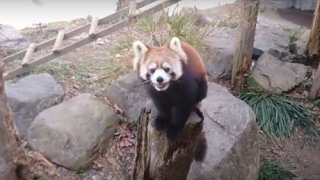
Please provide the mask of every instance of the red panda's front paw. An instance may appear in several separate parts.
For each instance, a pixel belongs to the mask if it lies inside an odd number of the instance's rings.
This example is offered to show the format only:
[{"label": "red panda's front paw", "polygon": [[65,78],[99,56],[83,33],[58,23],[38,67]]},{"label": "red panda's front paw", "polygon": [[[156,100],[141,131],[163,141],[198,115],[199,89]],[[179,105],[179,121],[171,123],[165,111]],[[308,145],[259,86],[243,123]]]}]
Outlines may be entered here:
[{"label": "red panda's front paw", "polygon": [[166,118],[162,116],[157,116],[154,122],[154,126],[157,131],[164,131],[166,128]]}]

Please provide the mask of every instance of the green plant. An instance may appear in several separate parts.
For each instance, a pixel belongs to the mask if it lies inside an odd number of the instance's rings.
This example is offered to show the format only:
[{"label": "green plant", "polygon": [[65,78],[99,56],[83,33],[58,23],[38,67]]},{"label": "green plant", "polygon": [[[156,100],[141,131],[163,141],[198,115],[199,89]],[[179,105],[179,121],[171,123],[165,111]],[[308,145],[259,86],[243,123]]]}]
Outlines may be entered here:
[{"label": "green plant", "polygon": [[249,75],[245,80],[244,86],[245,90],[249,91],[260,92],[264,92],[264,88],[256,81],[252,75]]},{"label": "green plant", "polygon": [[157,18],[151,15],[138,21],[135,25],[136,29],[141,32],[145,34],[152,40],[152,45],[160,46],[166,44],[171,38],[175,36],[189,43],[195,47],[200,49],[206,46],[206,44],[203,39],[208,36],[211,31],[213,27],[213,23],[209,23],[203,27],[196,27],[195,24],[199,18],[195,13],[190,13],[182,14],[175,11],[170,15],[168,11],[163,10],[159,18]]},{"label": "green plant", "polygon": [[318,107],[320,107],[320,99],[317,99],[312,102],[313,104],[314,105]]},{"label": "green plant", "polygon": [[275,162],[271,162],[271,161],[265,158],[262,158],[260,163],[260,167],[259,180],[295,180],[296,176],[294,174],[284,167],[279,163]]},{"label": "green plant", "polygon": [[302,28],[304,27],[301,27],[297,28],[283,28],[285,32],[286,31],[289,33],[290,43],[292,43],[298,40],[301,36],[303,32]]},{"label": "green plant", "polygon": [[259,92],[244,92],[239,95],[240,99],[244,101],[252,108],[256,115],[256,119],[258,124],[262,129],[268,136],[274,137],[282,139],[289,137],[294,127],[311,127],[316,129],[318,127],[314,121],[315,115],[305,107],[293,101],[290,97],[283,95],[279,95],[267,93]]},{"label": "green plant", "polygon": [[130,35],[127,36],[119,39],[116,44],[113,45],[111,51],[115,53],[118,53],[124,50],[128,50],[132,47],[132,43],[135,41],[135,37],[134,37]]}]

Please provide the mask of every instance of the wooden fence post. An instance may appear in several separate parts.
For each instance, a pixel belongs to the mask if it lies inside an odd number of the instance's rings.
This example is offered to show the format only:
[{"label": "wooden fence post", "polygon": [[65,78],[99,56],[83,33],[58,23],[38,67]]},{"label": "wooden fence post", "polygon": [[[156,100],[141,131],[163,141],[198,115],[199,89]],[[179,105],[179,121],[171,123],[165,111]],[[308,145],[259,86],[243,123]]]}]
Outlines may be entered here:
[{"label": "wooden fence post", "polygon": [[[313,20],[312,27],[307,46],[307,51],[310,58],[315,58],[319,59],[320,53],[320,1],[318,0],[316,10],[315,9]],[[319,62],[318,68],[316,74],[314,78],[314,81],[309,94],[308,97],[308,98],[312,100],[320,96],[320,64]]]},{"label": "wooden fence post", "polygon": [[233,65],[232,72],[232,79],[231,77],[232,84],[235,89],[235,93],[239,93],[242,91],[245,77],[249,72],[251,65],[251,60],[255,33],[257,18],[259,10],[259,0],[240,0],[239,3],[241,7],[240,16],[240,21],[238,26],[237,35],[235,43],[235,49]]}]

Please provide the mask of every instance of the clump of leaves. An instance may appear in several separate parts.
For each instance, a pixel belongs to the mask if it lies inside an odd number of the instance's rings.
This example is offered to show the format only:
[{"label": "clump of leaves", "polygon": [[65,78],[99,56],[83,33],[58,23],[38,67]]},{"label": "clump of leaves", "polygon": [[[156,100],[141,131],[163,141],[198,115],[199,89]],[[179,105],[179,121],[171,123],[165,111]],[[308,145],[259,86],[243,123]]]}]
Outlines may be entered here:
[{"label": "clump of leaves", "polygon": [[296,176],[291,172],[279,163],[275,162],[271,162],[271,161],[265,158],[262,158],[260,163],[260,167],[259,180],[295,180]]},{"label": "clump of leaves", "polygon": [[193,13],[179,13],[174,10],[171,16],[167,10],[163,10],[158,18],[151,15],[138,21],[135,25],[136,29],[150,37],[153,45],[160,46],[165,44],[169,42],[172,37],[177,37],[184,41],[188,42],[196,48],[202,48],[206,46],[206,43],[204,42],[204,38],[207,37],[213,28],[213,24],[208,23],[205,27],[196,27],[195,24],[199,19],[196,13],[192,12]]},{"label": "clump of leaves", "polygon": [[318,128],[314,120],[315,119],[315,115],[305,107],[299,104],[287,96],[260,92],[244,92],[239,95],[240,99],[244,101],[252,108],[256,115],[256,119],[259,126],[265,133],[271,137],[282,139],[289,137],[294,127],[303,127]]}]

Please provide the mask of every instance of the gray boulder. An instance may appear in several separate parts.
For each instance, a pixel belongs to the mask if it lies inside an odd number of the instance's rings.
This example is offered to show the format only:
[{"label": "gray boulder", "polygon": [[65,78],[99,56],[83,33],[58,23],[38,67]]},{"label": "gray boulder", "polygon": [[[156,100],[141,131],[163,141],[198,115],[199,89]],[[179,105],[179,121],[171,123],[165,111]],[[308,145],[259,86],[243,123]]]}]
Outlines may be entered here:
[{"label": "gray boulder", "polygon": [[264,53],[258,60],[254,67],[252,75],[255,80],[264,88],[269,91],[276,93],[286,92],[286,91],[290,90],[303,81],[307,74],[308,67],[302,64],[296,63],[281,62],[276,58],[268,53]]},{"label": "gray boulder", "polygon": [[206,155],[203,162],[199,163],[194,161],[191,165],[187,180],[210,180],[215,179],[232,180],[257,179],[259,171],[259,157],[258,134],[258,128],[255,119],[255,115],[251,108],[244,102],[238,99],[229,93],[227,89],[214,83],[209,83],[208,97],[203,102],[203,108],[205,116],[204,127],[203,131],[205,132],[208,146]]},{"label": "gray boulder", "polygon": [[28,131],[28,140],[31,146],[37,151],[41,152],[46,157],[52,161],[60,165],[73,170],[78,170],[86,168],[97,156],[100,148],[105,148],[108,144],[110,139],[113,135],[116,126],[119,120],[118,116],[106,105],[102,104],[95,96],[88,94],[82,94],[66,101],[58,105],[42,111],[35,119],[32,123]]},{"label": "gray boulder", "polygon": [[146,91],[143,84],[140,79],[139,80],[136,72],[131,72],[121,77],[116,81],[110,85],[106,88],[106,94],[109,100],[115,103],[124,111],[124,115],[131,119],[132,120],[137,120],[137,119],[140,114],[140,108],[144,106],[148,99],[146,95]]},{"label": "gray boulder", "polygon": [[290,44],[290,49],[292,53],[300,56],[305,57],[305,54],[304,53],[306,52],[308,40],[310,35],[310,29],[306,29],[299,39],[296,41]]},{"label": "gray boulder", "polygon": [[51,75],[44,73],[45,74],[31,75],[27,76],[21,79],[17,83],[5,82],[5,89],[8,98],[9,104],[13,112],[14,118],[21,137],[24,138],[31,123],[36,116],[42,111],[62,101],[65,95],[65,92],[62,86],[57,83]]},{"label": "gray boulder", "polygon": [[4,25],[0,24],[0,50],[8,50],[6,49],[13,50],[19,50],[27,48],[29,45],[29,40],[25,37],[17,30],[11,26],[7,25]]},{"label": "gray boulder", "polygon": [[290,38],[288,33],[278,26],[267,22],[270,22],[268,21],[264,21],[265,17],[259,16],[258,21],[256,28],[256,32],[255,36],[254,47],[260,49],[273,55],[278,58],[284,57],[285,56],[289,54],[289,50]]},{"label": "gray boulder", "polygon": [[[258,128],[255,119],[254,113],[246,103],[238,99],[228,92],[228,90],[214,83],[209,83],[208,96],[203,102],[204,114],[205,114],[204,129],[208,143],[207,153],[203,163],[199,163],[193,162],[187,179],[194,180],[224,179],[229,180],[257,179],[259,166],[258,141]],[[113,90],[113,96],[124,96],[120,98],[114,98],[114,102],[121,106],[122,109],[130,115],[128,107],[134,107],[137,115],[139,114],[142,107],[149,107],[147,103],[149,99],[146,94],[136,74],[130,73],[116,81],[113,86],[118,88]],[[126,84],[121,86],[118,84]]]},{"label": "gray boulder", "polygon": [[220,78],[229,77],[231,74],[234,54],[235,38],[236,31],[232,29],[224,28],[216,28],[206,39],[207,43],[210,45],[208,48],[203,51],[201,51],[201,54],[206,65],[206,67],[211,77],[215,79]]}]

